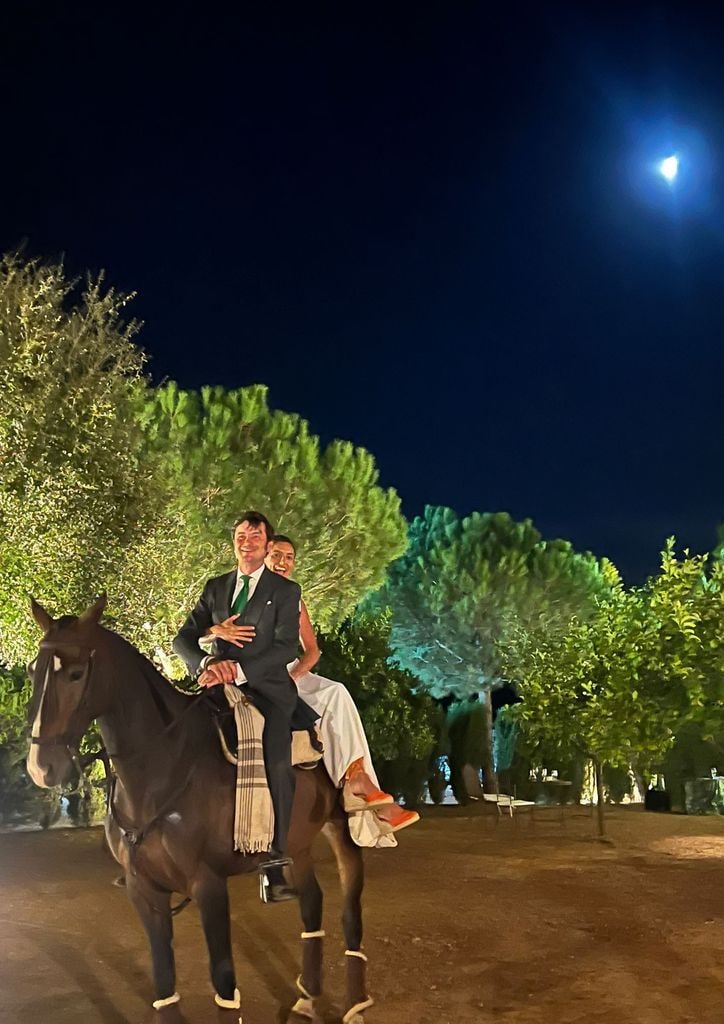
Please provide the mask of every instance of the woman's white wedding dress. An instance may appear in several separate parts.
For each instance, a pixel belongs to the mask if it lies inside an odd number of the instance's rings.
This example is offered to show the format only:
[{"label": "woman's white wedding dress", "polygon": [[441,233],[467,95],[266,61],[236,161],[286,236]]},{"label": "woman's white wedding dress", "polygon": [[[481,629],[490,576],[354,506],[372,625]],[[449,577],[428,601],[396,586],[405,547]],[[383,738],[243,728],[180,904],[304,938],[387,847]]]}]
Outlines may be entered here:
[{"label": "woman's white wedding dress", "polygon": [[[324,749],[323,760],[328,773],[334,784],[341,787],[344,783],[344,776],[349,766],[357,760],[362,759],[364,770],[379,789],[379,782],[372,761],[368,743],[359,712],[350,693],[342,683],[308,672],[295,681],[301,698],[320,716],[319,730]],[[379,819],[372,809],[349,814],[350,833],[359,846],[376,847],[392,847],[397,845],[397,841],[389,825]],[[291,672],[296,665],[296,661],[287,666]]]}]

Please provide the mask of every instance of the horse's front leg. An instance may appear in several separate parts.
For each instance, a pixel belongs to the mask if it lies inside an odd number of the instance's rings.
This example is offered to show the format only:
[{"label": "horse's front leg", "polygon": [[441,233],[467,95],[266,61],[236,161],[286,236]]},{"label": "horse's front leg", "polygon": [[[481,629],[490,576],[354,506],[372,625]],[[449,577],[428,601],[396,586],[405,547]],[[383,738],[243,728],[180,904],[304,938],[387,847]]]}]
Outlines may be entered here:
[{"label": "horse's front leg", "polygon": [[140,917],[147,934],[151,948],[153,975],[156,998],[152,1004],[157,1011],[164,1007],[178,1002],[180,997],[175,988],[176,974],[173,947],[173,931],[170,904],[170,893],[158,889],[150,882],[142,877],[129,872],[126,877],[128,894]]},{"label": "horse's front leg", "polygon": [[296,982],[300,995],[292,1009],[297,1015],[316,1020],[317,1012],[317,1001],[322,992],[322,970],[324,933],[321,929],[323,908],[323,894],[316,878],[310,850],[294,852],[294,882],[299,895],[300,909],[304,927],[302,934],[302,971]]},{"label": "horse's front leg", "polygon": [[207,871],[193,885],[192,894],[199,907],[209,955],[210,974],[216,992],[215,999],[218,1006],[227,1009],[240,1009],[240,994],[236,984],[231,945],[228,888],[226,879]]}]

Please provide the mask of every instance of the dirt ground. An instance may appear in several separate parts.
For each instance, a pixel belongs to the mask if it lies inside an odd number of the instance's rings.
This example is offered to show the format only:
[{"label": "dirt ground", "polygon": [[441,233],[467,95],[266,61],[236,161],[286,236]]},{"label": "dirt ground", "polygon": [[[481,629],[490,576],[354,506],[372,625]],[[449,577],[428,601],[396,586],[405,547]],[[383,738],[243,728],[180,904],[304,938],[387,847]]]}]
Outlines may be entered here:
[{"label": "dirt ground", "polygon": [[[368,852],[365,917],[370,989],[377,1004],[365,1013],[365,1024],[679,1024],[724,1023],[724,819],[649,814],[639,808],[617,809],[609,816],[610,846],[595,841],[593,820],[584,809],[568,808],[563,823],[556,809],[537,812],[535,822],[502,820],[463,808],[437,808],[401,836],[399,849]],[[96,830],[0,835],[0,1021],[15,1024],[151,1024],[235,1024],[239,1017],[213,1008],[199,921],[192,907],[176,918],[176,948],[182,1001],[178,1010],[153,1013],[145,936],[123,891],[110,885],[115,872]],[[299,961],[299,924],[294,903],[266,907],[257,900],[252,877],[231,882],[234,946],[245,1024],[280,1024],[298,1020],[288,1015]],[[333,861],[323,841],[319,845],[320,879],[326,891],[326,1022],[340,1021],[344,960]]]}]

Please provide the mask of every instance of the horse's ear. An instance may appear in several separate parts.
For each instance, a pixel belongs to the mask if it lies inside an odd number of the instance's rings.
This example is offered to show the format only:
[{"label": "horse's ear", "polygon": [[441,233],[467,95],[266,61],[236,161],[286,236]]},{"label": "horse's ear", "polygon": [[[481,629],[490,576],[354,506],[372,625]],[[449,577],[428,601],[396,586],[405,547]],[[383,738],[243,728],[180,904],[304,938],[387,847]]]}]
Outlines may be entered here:
[{"label": "horse's ear", "polygon": [[54,622],[53,618],[49,614],[32,596],[30,597],[32,616],[44,634],[47,634]]},{"label": "horse's ear", "polygon": [[104,591],[92,606],[80,615],[78,619],[79,624],[84,625],[97,625],[107,605],[107,595]]}]

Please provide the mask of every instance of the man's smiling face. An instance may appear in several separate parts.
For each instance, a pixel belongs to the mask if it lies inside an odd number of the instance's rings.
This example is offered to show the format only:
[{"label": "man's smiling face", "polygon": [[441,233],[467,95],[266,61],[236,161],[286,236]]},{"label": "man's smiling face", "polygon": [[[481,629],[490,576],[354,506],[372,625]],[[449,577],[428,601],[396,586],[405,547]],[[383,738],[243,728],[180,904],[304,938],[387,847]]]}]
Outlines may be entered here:
[{"label": "man's smiling face", "polygon": [[238,524],[234,532],[234,550],[239,563],[245,563],[262,562],[267,551],[268,540],[264,523],[254,525],[245,520]]}]

